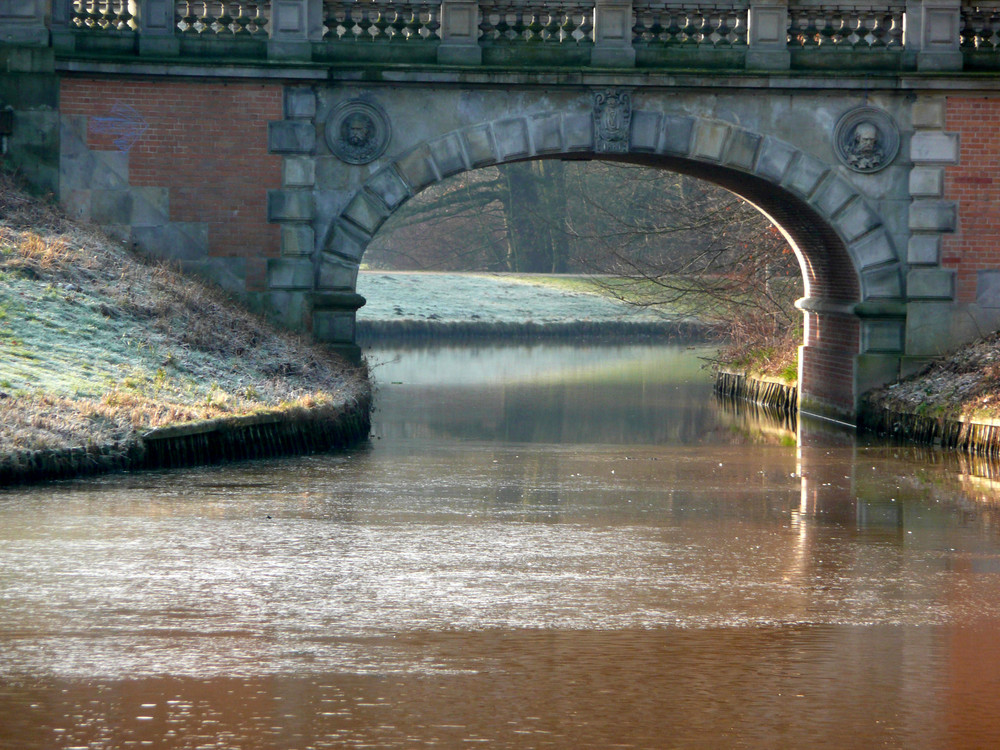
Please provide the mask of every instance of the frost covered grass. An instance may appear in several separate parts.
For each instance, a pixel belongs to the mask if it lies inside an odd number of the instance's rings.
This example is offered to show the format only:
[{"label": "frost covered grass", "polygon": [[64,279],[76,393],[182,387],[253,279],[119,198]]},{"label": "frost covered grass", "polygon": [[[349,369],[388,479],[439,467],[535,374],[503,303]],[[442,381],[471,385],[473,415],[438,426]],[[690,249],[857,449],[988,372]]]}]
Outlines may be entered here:
[{"label": "frost covered grass", "polygon": [[8,175],[0,173],[0,454],[13,450],[72,447],[123,441],[144,430],[178,422],[249,414],[281,407],[308,406],[356,397],[367,385],[356,369],[320,348],[274,328],[230,300],[223,292],[184,276],[169,267],[145,262],[90,226],[70,222],[55,209],[26,195]]},{"label": "frost covered grass", "polygon": [[384,321],[438,321],[442,323],[530,323],[545,325],[579,322],[634,322],[651,323],[667,321],[690,320],[689,316],[674,315],[638,308],[608,296],[599,284],[588,277],[466,273],[366,271],[359,274],[358,290],[368,301],[359,312],[359,320]]}]

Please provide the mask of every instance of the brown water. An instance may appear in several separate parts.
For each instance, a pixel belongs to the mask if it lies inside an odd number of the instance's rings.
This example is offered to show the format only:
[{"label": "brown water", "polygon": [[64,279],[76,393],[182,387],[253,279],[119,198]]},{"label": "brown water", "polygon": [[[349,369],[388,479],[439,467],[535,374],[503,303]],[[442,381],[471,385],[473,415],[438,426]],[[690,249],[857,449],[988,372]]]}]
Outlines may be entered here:
[{"label": "brown water", "polygon": [[1000,746],[1000,492],[989,467],[934,452],[857,443],[851,435],[808,423],[795,433],[718,407],[694,353],[682,349],[536,347],[375,353],[380,386],[373,440],[348,454],[99,479],[0,492],[0,748],[546,748],[676,747],[983,748]]}]

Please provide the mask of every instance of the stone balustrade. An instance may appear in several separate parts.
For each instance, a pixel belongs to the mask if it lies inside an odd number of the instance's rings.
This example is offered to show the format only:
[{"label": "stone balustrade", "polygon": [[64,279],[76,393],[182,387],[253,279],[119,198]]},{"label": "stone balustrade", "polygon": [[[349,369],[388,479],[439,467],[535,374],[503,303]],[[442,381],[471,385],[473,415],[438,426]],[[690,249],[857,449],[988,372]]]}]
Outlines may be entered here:
[{"label": "stone balustrade", "polygon": [[859,68],[897,70],[955,70],[1000,67],[1000,0],[969,4],[956,0],[885,0],[881,2],[808,0],[755,0],[749,3],[705,0],[404,0],[6,0],[0,0],[0,43],[28,46],[53,46],[58,54],[166,56],[241,59],[432,63],[453,65],[570,66],[770,70]]}]

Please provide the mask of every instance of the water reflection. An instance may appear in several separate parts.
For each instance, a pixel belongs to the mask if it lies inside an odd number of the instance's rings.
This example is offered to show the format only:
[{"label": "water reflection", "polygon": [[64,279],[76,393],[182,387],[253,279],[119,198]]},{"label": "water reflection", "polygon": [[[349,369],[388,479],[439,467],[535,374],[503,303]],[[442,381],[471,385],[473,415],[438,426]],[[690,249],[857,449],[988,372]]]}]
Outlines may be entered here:
[{"label": "water reflection", "polygon": [[997,627],[1000,623],[1000,551],[995,468],[980,460],[864,441],[818,424],[767,424],[717,406],[695,353],[681,349],[517,347],[505,350],[378,352],[379,404],[372,442],[350,454],[98,479],[0,493],[0,748],[240,747],[251,748],[469,746],[512,747],[990,747],[1000,738]]}]

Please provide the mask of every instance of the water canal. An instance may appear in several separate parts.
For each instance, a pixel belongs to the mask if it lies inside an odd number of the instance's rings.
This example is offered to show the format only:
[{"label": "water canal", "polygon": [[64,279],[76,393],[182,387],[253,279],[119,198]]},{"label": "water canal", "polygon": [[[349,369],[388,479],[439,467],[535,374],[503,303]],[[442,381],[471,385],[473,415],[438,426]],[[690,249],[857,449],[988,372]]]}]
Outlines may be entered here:
[{"label": "water canal", "polygon": [[787,429],[718,406],[696,354],[686,348],[550,346],[373,351],[379,390],[371,444],[340,455],[78,481],[0,492],[0,749],[257,748],[658,748],[681,747],[977,748],[995,746],[1000,738],[1000,488],[989,479],[989,468],[928,451],[862,443],[843,433],[804,424],[801,442]]}]

